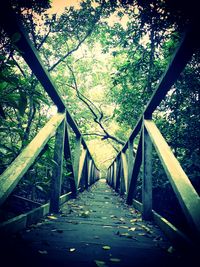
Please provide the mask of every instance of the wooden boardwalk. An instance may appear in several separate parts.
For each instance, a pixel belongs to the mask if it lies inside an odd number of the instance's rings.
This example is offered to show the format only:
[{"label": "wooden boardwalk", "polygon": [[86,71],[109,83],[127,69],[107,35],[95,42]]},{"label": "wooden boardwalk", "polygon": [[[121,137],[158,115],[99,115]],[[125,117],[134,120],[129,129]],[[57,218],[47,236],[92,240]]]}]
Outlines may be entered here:
[{"label": "wooden boardwalk", "polygon": [[46,217],[40,222],[9,238],[1,239],[1,246],[0,250],[1,262],[6,261],[4,267],[11,266],[44,266],[48,267],[55,266],[125,266],[137,267],[142,266],[183,266],[183,260],[173,249],[172,245],[167,240],[158,228],[150,223],[141,221],[141,216],[138,212],[124,204],[124,202],[105,182],[99,181],[88,190],[80,194],[77,199],[71,200],[62,207],[62,212],[58,215],[50,215]]}]

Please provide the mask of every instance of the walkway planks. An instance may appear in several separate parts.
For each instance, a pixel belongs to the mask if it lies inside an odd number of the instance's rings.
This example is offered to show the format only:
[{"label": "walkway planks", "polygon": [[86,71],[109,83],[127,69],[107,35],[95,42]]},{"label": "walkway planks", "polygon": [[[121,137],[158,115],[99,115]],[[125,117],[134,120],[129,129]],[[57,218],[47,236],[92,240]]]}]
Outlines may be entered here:
[{"label": "walkway planks", "polygon": [[105,182],[99,181],[88,190],[80,194],[77,199],[71,200],[63,206],[61,214],[48,216],[37,224],[5,240],[1,239],[1,246],[0,251],[1,261],[6,260],[5,266],[32,266],[36,267],[43,266],[47,267],[56,266],[99,266],[103,267],[110,266],[124,266],[139,267],[146,266],[150,267],[163,266],[183,266],[182,261],[173,250],[171,245],[162,234],[158,228],[147,222],[143,222],[139,213],[133,209],[124,204],[124,202]]}]

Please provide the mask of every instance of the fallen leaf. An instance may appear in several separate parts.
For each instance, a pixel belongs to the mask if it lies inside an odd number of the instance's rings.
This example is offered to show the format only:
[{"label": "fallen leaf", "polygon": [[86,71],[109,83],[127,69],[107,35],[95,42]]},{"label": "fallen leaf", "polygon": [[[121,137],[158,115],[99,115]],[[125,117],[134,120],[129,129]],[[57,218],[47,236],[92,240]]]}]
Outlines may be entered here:
[{"label": "fallen leaf", "polygon": [[118,258],[110,258],[109,260],[112,262],[119,262],[122,261]]},{"label": "fallen leaf", "polygon": [[174,253],[175,252],[175,248],[174,250],[173,246],[171,246],[167,249],[168,253]]},{"label": "fallen leaf", "polygon": [[103,261],[95,260],[96,265],[99,267],[107,267],[106,263]]},{"label": "fallen leaf", "polygon": [[73,248],[70,248],[69,251],[71,252],[73,252],[77,249]]},{"label": "fallen leaf", "polygon": [[111,248],[111,247],[106,245],[106,246],[101,247],[105,250],[110,250]]},{"label": "fallen leaf", "polygon": [[89,211],[85,211],[80,214],[80,216],[84,218],[88,218],[90,215]]},{"label": "fallen leaf", "polygon": [[45,255],[49,253],[45,250],[38,250],[38,253]]},{"label": "fallen leaf", "polygon": [[135,227],[131,227],[131,229],[130,227],[128,231],[135,231],[137,229]]},{"label": "fallen leaf", "polygon": [[137,222],[137,219],[131,219],[130,222],[132,223]]},{"label": "fallen leaf", "polygon": [[53,220],[57,220],[57,217],[56,217],[52,215],[48,216],[47,217],[47,218]]}]

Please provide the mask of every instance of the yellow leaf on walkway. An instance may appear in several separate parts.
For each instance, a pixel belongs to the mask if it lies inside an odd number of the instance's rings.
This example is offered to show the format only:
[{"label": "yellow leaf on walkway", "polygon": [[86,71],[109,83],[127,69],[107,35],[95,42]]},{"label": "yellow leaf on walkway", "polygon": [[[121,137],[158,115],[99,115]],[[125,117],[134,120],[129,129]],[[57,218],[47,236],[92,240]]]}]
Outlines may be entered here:
[{"label": "yellow leaf on walkway", "polygon": [[103,246],[102,248],[105,250],[110,250],[112,248],[109,246]]}]

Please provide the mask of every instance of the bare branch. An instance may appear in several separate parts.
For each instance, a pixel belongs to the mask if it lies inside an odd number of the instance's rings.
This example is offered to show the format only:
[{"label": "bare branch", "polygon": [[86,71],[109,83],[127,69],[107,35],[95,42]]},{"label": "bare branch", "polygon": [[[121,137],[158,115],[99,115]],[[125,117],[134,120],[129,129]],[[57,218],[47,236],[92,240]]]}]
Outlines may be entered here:
[{"label": "bare branch", "polygon": [[78,50],[81,45],[92,32],[92,30],[89,30],[82,40],[80,40],[77,46],[71,50],[69,51],[63,56],[55,63],[47,70],[50,71],[51,71],[57,67],[57,65],[64,61],[64,60],[74,52]]}]

